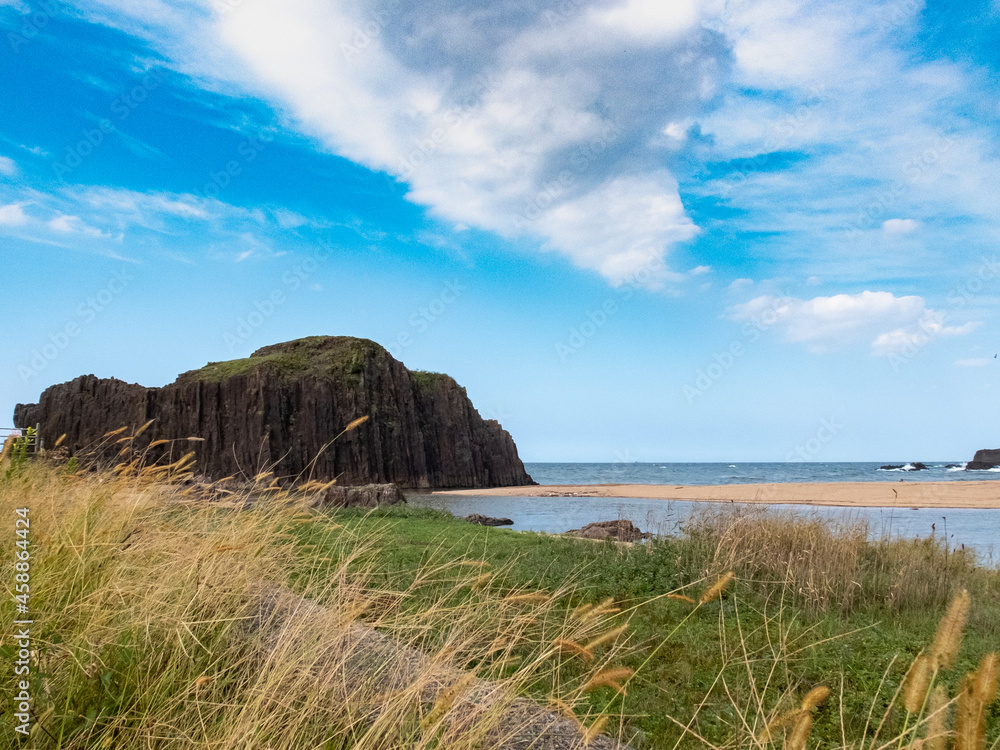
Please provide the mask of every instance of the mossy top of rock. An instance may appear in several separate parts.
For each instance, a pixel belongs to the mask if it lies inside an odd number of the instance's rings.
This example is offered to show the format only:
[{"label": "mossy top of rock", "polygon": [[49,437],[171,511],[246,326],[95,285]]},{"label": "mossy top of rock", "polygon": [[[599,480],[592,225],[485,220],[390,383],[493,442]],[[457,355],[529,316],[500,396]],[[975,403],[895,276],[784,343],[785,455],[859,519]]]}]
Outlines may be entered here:
[{"label": "mossy top of rock", "polygon": [[[421,370],[409,371],[412,379],[417,388],[425,392],[432,390],[438,383],[447,382],[453,382],[452,378],[446,374],[430,372]],[[461,388],[462,392],[465,393],[465,389]]]},{"label": "mossy top of rock", "polygon": [[[201,369],[183,373],[176,382],[222,382],[231,378],[253,372],[265,367],[277,372],[283,380],[291,381],[306,377],[358,379],[369,361],[392,358],[389,352],[377,343],[370,340],[344,336],[314,336],[262,347],[246,358],[221,362],[211,362]],[[419,372],[414,374],[415,383],[423,389],[431,387],[438,379],[448,377],[440,374]]]}]

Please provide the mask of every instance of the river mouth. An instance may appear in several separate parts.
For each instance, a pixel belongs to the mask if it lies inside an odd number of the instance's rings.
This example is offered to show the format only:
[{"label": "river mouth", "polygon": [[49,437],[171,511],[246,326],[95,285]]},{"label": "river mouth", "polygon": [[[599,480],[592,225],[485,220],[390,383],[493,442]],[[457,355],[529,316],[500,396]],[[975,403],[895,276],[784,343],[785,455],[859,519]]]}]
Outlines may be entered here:
[{"label": "river mouth", "polygon": [[[415,506],[447,511],[460,518],[473,514],[511,519],[514,524],[503,528],[552,534],[561,534],[593,522],[624,519],[655,535],[673,536],[679,534],[690,520],[700,514],[720,511],[761,512],[763,506],[697,501],[604,497],[554,497],[441,495],[419,492],[406,492],[407,501]],[[887,538],[927,538],[932,536],[948,544],[948,549],[973,548],[981,565],[993,567],[997,566],[997,529],[1000,524],[1000,509],[926,509],[891,507],[835,507],[791,504],[773,507],[777,512],[829,519],[833,522],[866,522],[871,540]]]}]

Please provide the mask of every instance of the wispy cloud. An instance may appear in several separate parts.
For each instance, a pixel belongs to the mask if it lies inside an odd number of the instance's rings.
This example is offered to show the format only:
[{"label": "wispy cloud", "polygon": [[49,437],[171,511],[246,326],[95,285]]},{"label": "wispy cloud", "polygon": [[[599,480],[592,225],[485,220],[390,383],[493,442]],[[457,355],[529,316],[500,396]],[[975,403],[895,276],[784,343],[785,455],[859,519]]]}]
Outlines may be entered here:
[{"label": "wispy cloud", "polygon": [[19,226],[27,223],[28,218],[23,209],[22,204],[16,203],[5,205],[0,205],[0,226]]},{"label": "wispy cloud", "polygon": [[[376,0],[289,0],[281,5],[247,0],[228,13],[207,0],[166,1],[77,0],[84,16],[146,38],[179,69],[203,86],[254,93],[279,107],[294,127],[343,157],[399,178],[409,186],[408,198],[448,223],[538,240],[537,245],[618,283],[653,262],[653,284],[684,278],[670,271],[669,250],[705,234],[685,205],[685,197],[706,197],[733,210],[720,220],[727,229],[809,239],[811,262],[828,279],[825,263],[868,253],[889,234],[933,237],[944,223],[951,238],[982,246],[994,240],[993,220],[1000,210],[993,177],[1000,169],[994,133],[969,111],[995,111],[996,87],[965,62],[915,53],[921,3],[901,0],[875,4],[852,0],[833,5],[815,0],[656,3],[652,0],[543,0],[537,4],[381,3]],[[907,259],[888,255],[871,260],[872,274],[888,275]],[[706,176],[699,167],[678,186],[684,164],[718,164]],[[921,272],[934,274],[931,257]]]},{"label": "wispy cloud", "polygon": [[5,156],[0,156],[0,175],[11,177],[13,177],[17,175],[19,171],[17,164],[13,159]]},{"label": "wispy cloud", "polygon": [[898,297],[891,293],[865,291],[857,294],[842,294],[805,300],[764,295],[728,309],[729,318],[739,321],[757,320],[767,315],[770,325],[776,325],[790,342],[805,344],[813,353],[824,353],[860,341],[869,341],[873,355],[895,354],[906,350],[919,341],[924,342],[938,336],[956,336],[970,333],[978,324],[971,322],[958,326],[944,325],[944,315],[926,307],[924,298],[913,295]]},{"label": "wispy cloud", "polygon": [[909,234],[917,230],[920,226],[920,222],[913,219],[902,219],[894,218],[885,220],[882,225],[884,231],[890,235],[902,235]]}]

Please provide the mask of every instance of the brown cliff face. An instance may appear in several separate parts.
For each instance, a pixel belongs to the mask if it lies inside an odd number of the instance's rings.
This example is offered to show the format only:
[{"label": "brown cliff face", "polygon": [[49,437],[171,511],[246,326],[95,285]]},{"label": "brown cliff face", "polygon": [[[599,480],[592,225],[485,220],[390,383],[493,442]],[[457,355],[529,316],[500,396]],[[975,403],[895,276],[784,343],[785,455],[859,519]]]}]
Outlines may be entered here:
[{"label": "brown cliff face", "polygon": [[[65,444],[72,454],[99,443],[105,433],[126,425],[135,429],[150,419],[155,421],[136,443],[141,447],[156,439],[203,438],[184,447],[197,453],[196,471],[215,478],[233,475],[253,476],[259,471],[272,469],[279,478],[337,479],[342,484],[394,483],[410,488],[508,486],[534,483],[526,473],[510,435],[494,420],[482,420],[462,387],[446,375],[409,371],[374,341],[345,337],[312,337],[259,349],[247,359],[218,363],[182,375],[164,388],[150,388],[89,375],[46,389],[38,404],[16,406],[15,426],[41,425],[41,435],[49,445],[65,432]],[[350,421],[367,415],[369,421],[331,443]]]}]

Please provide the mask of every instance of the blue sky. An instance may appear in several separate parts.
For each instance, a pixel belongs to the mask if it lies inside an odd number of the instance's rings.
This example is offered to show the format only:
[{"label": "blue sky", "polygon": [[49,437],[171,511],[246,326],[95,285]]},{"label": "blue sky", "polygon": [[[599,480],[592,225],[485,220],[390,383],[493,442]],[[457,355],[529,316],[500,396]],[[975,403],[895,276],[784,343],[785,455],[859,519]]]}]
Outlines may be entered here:
[{"label": "blue sky", "polygon": [[52,385],[89,372],[156,387],[208,362],[246,356],[260,346],[312,334],[371,337],[411,368],[448,372],[464,385],[482,414],[502,421],[527,461],[929,460],[971,458],[974,449],[999,445],[996,328],[1000,307],[1000,66],[1000,2],[868,2],[581,0],[376,3],[369,0],[111,0],[75,2],[0,0],[0,288],[9,312],[0,339],[0,417]]}]

